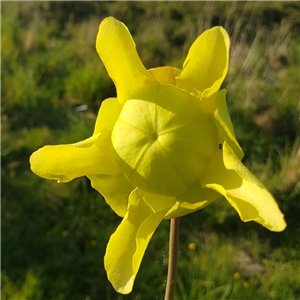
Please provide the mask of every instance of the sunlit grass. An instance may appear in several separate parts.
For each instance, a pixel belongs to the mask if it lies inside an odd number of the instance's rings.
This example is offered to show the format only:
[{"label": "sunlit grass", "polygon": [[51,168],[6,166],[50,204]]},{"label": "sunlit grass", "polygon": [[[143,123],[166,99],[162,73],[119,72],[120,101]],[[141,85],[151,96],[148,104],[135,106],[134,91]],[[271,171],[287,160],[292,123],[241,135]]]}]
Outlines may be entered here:
[{"label": "sunlit grass", "polygon": [[[251,237],[237,237],[222,235],[211,233],[205,234],[204,232],[199,236],[193,236],[193,241],[197,246],[195,250],[190,250],[187,243],[185,248],[181,247],[181,257],[185,259],[180,261],[177,286],[178,288],[177,299],[187,299],[191,300],[210,299],[234,299],[238,300],[267,299],[298,299],[299,295],[299,255],[296,255],[295,260],[288,261],[282,256],[277,254],[281,251],[272,249],[268,243],[262,244],[261,240],[255,235]],[[292,258],[293,249],[289,249],[287,253]]]}]

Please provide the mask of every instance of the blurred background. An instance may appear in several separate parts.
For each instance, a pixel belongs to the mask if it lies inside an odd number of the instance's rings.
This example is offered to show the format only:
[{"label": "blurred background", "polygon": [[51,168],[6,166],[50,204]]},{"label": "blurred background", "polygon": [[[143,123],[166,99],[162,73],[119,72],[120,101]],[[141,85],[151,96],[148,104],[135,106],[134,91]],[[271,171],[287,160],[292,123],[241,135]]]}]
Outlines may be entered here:
[{"label": "blurred background", "polygon": [[121,220],[105,203],[101,195],[92,189],[87,178],[79,178],[66,185],[41,179],[30,172],[28,159],[31,153],[43,145],[77,142],[91,136],[98,109],[103,99],[116,95],[115,89],[95,50],[95,40],[99,24],[106,16],[113,16],[126,23],[134,38],[141,58],[147,68],[165,65],[181,67],[190,45],[202,31],[218,24],[225,27],[231,38],[230,70],[223,86],[228,90],[227,101],[237,137],[246,154],[243,162],[271,191],[285,215],[289,227],[282,233],[273,233],[254,223],[242,223],[234,210],[222,199],[198,212],[181,218],[179,266],[176,293],[177,300],[231,299],[248,300],[300,300],[300,118],[300,2],[294,2],[48,2],[1,2],[1,32],[2,166],[2,300],[58,300],[163,299],[167,269],[169,221],[163,221],[151,241],[138,274],[133,292],[128,296],[118,295],[107,280],[103,265],[106,244]]}]

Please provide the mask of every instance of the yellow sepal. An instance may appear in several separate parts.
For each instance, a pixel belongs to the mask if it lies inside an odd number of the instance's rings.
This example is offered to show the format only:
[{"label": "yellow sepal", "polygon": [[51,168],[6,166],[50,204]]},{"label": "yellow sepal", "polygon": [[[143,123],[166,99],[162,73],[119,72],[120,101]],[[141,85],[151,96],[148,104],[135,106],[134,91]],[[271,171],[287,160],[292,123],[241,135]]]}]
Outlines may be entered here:
[{"label": "yellow sepal", "polygon": [[200,35],[192,45],[184,62],[182,71],[176,79],[177,85],[191,93],[197,94],[203,98],[209,97],[219,90],[228,70],[229,58],[229,51],[230,41],[227,33],[222,27],[218,26],[205,31],[205,32]]},{"label": "yellow sepal", "polygon": [[113,158],[112,151],[111,136],[111,132],[107,130],[103,130],[102,132],[95,135],[88,139],[78,143],[65,145],[46,146],[38,150],[31,155],[30,160],[31,170],[37,175],[45,179],[56,180],[59,182],[69,182],[75,178],[87,175],[102,174],[115,174],[119,172],[119,169]]},{"label": "yellow sepal", "polygon": [[117,95],[118,101],[122,104],[128,99],[132,98],[136,91],[144,87],[158,83],[150,74],[143,65],[137,53],[134,41],[127,27],[121,22],[112,17],[108,17],[101,22],[98,33],[96,43],[96,49],[109,75],[114,82],[117,90]]}]

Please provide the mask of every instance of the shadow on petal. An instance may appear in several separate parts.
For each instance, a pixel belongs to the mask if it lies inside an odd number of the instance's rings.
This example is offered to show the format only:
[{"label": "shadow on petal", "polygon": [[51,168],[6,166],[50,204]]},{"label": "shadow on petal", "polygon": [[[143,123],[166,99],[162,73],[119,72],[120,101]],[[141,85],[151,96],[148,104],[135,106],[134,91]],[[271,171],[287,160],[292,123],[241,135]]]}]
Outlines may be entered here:
[{"label": "shadow on petal", "polygon": [[163,219],[165,215],[170,208],[175,203],[174,199],[166,197],[165,201],[158,201],[159,195],[147,193],[135,189],[131,194],[129,198],[129,205],[128,210],[123,220],[115,232],[111,237],[107,246],[104,262],[108,277],[116,291],[123,294],[127,294],[131,292],[134,282],[136,276],[146,249],[151,238],[157,227]]},{"label": "shadow on petal", "polygon": [[272,231],[282,231],[285,229],[286,225],[283,214],[281,212],[276,202],[272,196],[263,185],[240,161],[226,142],[223,145],[223,150],[217,153],[209,167],[205,176],[202,176],[201,181],[203,185],[216,191],[223,195],[238,213],[243,222],[254,221]]}]

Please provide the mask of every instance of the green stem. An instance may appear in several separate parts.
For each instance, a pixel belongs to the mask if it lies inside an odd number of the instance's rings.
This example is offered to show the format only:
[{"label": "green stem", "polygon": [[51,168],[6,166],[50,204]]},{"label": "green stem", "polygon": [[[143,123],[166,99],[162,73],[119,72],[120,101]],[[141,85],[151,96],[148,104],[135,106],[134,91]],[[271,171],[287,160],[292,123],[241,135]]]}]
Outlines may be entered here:
[{"label": "green stem", "polygon": [[169,256],[168,269],[167,282],[166,287],[165,300],[173,300],[174,298],[175,292],[176,276],[177,270],[178,254],[178,250],[179,228],[179,218],[173,218],[170,222],[170,231],[169,252]]}]

